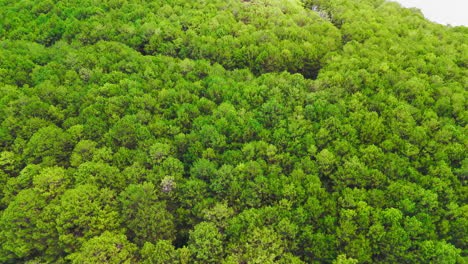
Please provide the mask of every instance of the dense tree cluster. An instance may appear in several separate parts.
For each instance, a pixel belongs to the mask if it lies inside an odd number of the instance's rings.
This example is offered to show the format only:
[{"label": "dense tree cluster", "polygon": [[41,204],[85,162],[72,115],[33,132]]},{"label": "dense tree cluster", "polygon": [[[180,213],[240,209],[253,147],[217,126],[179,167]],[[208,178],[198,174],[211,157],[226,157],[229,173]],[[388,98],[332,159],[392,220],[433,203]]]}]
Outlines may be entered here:
[{"label": "dense tree cluster", "polygon": [[468,213],[466,180],[468,176],[467,144],[468,28],[442,26],[426,21],[418,10],[401,8],[397,3],[380,0],[217,0],[194,1],[174,0],[149,1],[123,0],[97,1],[24,0],[0,2],[0,263],[336,263],[462,263],[467,260]]}]

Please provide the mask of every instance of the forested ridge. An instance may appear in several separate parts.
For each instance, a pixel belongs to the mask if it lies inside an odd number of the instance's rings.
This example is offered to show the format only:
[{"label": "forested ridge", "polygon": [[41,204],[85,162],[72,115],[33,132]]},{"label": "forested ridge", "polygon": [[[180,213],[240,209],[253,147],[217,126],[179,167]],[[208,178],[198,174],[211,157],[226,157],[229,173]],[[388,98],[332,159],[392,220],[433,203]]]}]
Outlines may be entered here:
[{"label": "forested ridge", "polygon": [[468,140],[468,28],[444,26],[427,21],[419,10],[402,8],[398,3],[381,0],[66,0],[0,0],[0,263],[294,263],[323,263],[344,264],[367,263],[421,263],[444,264],[466,263],[468,250],[467,158]]}]

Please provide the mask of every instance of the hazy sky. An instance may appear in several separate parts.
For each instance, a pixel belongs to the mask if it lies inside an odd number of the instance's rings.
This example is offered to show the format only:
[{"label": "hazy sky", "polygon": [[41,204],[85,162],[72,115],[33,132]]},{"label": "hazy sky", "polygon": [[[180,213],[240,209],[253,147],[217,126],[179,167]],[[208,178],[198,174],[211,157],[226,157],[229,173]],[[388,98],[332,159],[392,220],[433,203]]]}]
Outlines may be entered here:
[{"label": "hazy sky", "polygon": [[426,18],[432,21],[442,24],[449,24],[453,26],[459,26],[461,25],[468,26],[468,0],[391,0],[401,3],[405,7],[415,7],[420,9],[423,13]]}]

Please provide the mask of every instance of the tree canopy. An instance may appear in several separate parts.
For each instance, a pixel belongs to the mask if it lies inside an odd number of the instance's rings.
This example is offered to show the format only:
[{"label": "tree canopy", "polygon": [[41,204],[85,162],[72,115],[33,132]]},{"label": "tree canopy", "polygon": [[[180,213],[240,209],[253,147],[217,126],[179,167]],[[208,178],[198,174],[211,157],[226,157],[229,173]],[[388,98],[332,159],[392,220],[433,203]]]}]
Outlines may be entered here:
[{"label": "tree canopy", "polygon": [[402,8],[398,3],[381,0],[260,0],[151,1],[119,0],[97,1],[25,0],[0,2],[0,263],[305,263],[444,263],[451,264],[468,262],[468,213],[466,180],[468,176],[468,28],[437,25],[425,19],[420,10]]}]

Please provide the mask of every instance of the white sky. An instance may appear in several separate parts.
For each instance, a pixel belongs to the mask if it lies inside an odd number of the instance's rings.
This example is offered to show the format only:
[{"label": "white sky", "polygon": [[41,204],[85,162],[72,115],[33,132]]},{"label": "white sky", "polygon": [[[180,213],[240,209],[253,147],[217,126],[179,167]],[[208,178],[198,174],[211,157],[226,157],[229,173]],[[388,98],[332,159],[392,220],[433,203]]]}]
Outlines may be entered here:
[{"label": "white sky", "polygon": [[420,9],[423,13],[426,18],[432,21],[442,24],[449,24],[453,26],[459,26],[461,25],[468,26],[468,0],[392,0],[401,4],[405,7],[415,7]]}]

